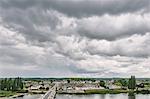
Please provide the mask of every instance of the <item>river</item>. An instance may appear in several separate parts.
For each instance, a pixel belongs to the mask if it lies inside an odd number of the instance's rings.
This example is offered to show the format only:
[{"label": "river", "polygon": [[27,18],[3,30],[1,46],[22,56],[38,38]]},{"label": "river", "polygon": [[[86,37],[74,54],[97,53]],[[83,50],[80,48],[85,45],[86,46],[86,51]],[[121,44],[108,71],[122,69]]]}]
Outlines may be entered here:
[{"label": "river", "polygon": [[58,95],[57,94],[56,99],[150,99],[150,95],[144,95],[140,94],[133,96],[128,96],[128,94],[104,94],[106,95],[98,94],[95,94],[91,95]]},{"label": "river", "polygon": [[[91,95],[56,95],[56,99],[150,99],[150,95],[147,95],[145,94],[146,95],[138,94],[134,96],[128,96],[128,94],[104,94],[106,95],[98,94],[95,94]],[[42,96],[40,95],[25,95],[24,97],[16,98],[17,99],[38,99]]]},{"label": "river", "polygon": [[[28,94],[22,97],[14,98],[12,99],[39,99],[42,95],[41,94],[37,94],[31,95],[32,94]],[[10,97],[9,99],[11,99]],[[5,99],[6,99],[6,98],[5,97]]]}]

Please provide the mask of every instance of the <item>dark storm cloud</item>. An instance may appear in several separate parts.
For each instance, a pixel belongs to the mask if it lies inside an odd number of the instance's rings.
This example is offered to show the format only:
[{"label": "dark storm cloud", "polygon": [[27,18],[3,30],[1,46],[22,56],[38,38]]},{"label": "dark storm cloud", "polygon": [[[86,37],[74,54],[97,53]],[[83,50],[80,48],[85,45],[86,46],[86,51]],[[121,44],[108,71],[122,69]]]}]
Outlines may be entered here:
[{"label": "dark storm cloud", "polygon": [[[150,31],[150,26],[146,24],[148,23],[142,22],[137,22],[136,15],[133,18],[132,16],[125,19],[128,24],[125,24],[124,28],[118,29],[118,26],[115,26],[116,21],[115,21],[114,17],[118,15],[118,14],[135,12],[137,11],[144,10],[148,10],[150,6],[150,1],[148,0],[115,0],[76,0],[78,1],[72,0],[1,0],[0,3],[0,10],[1,16],[4,21],[3,25],[4,24],[8,25],[11,28],[13,28],[22,33],[29,39],[32,40],[36,39],[40,42],[50,41],[54,41],[54,36],[55,38],[56,34],[61,32],[63,31],[55,31],[55,30],[57,26],[62,24],[62,20],[60,20],[60,15],[61,13],[65,15],[66,14],[70,16],[79,17],[83,17],[78,19],[77,20],[77,28],[71,32],[77,31],[79,35],[87,37],[91,39],[104,39],[112,41],[113,40],[126,37],[136,33],[139,34],[145,34],[145,33]],[[95,15],[99,16],[99,20],[93,22],[89,20],[81,20],[87,17],[84,16],[93,16]],[[109,17],[103,18],[103,14],[107,14],[111,16]],[[67,33],[69,29],[68,28],[63,32]],[[121,20],[118,23],[123,24]],[[120,18],[116,18],[119,19],[120,20],[122,17]],[[94,18],[90,20],[95,20]],[[112,16],[110,15],[113,14]],[[113,17],[112,19],[110,18]]]},{"label": "dark storm cloud", "polygon": [[[56,27],[58,24],[62,24],[61,23],[58,18],[54,11],[47,11],[36,8],[33,8],[25,10],[16,8],[11,8],[13,9],[0,9],[1,16],[4,21],[3,23],[5,26],[6,24],[8,28],[12,28],[20,32],[28,38],[28,39],[33,40],[35,39],[41,42],[52,40],[52,37],[55,36],[55,33],[52,33],[52,32]],[[48,35],[50,36],[47,36]]]},{"label": "dark storm cloud", "polygon": [[[22,75],[27,75],[26,70],[31,72],[35,70],[37,74],[32,74],[36,76],[45,75],[50,75],[59,76],[63,75],[68,76],[73,76],[77,74],[82,75],[94,75],[101,76],[106,75],[113,76],[120,75],[120,76],[134,73],[143,76],[147,74],[149,77],[150,73],[146,71],[149,69],[150,55],[150,17],[150,12],[149,14],[150,6],[150,0],[0,0],[0,66],[0,70],[9,71],[13,69],[11,73],[19,71],[24,71]],[[133,71],[134,67],[137,70]],[[138,61],[140,57],[141,61]],[[3,65],[9,65],[6,67]],[[39,71],[42,74],[38,74]],[[2,73],[3,76],[6,73]],[[16,68],[20,68],[19,70]]]},{"label": "dark storm cloud", "polygon": [[98,28],[93,31],[90,30],[90,28],[83,27],[85,28],[80,27],[80,26],[79,24],[78,33],[82,36],[84,36],[91,39],[99,39],[97,40],[101,39],[105,39],[110,41],[114,41],[114,40],[123,38],[128,37],[134,34],[140,34],[144,35],[145,33],[150,32],[150,27],[149,27],[145,25],[137,27],[135,26],[128,27],[128,30],[122,31],[116,31],[112,29],[110,29],[110,28],[106,26],[105,28],[100,30],[99,28],[98,30]]},{"label": "dark storm cloud", "polygon": [[1,7],[6,8],[12,8],[27,9],[31,7],[36,6],[45,9],[53,9],[65,14],[70,15],[68,16],[80,17],[89,16],[98,15],[102,15],[107,13],[110,14],[118,14],[122,13],[135,12],[141,10],[148,11],[146,10],[150,8],[150,1],[148,0],[76,0],[78,1],[74,0],[1,0],[0,3]]}]

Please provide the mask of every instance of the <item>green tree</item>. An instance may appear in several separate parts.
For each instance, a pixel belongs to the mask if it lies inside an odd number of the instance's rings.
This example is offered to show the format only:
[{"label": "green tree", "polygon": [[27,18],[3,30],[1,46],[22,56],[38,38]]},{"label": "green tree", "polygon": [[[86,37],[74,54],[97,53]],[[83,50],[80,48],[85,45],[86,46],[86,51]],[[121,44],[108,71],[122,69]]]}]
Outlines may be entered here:
[{"label": "green tree", "polygon": [[0,83],[1,83],[1,90],[4,90],[4,80],[2,79]]},{"label": "green tree", "polygon": [[68,78],[67,83],[70,83],[70,80]]},{"label": "green tree", "polygon": [[124,87],[128,86],[128,82],[124,79],[123,79],[119,80],[119,81],[123,87]]},{"label": "green tree", "polygon": [[21,82],[20,87],[22,90],[23,88],[23,82]]},{"label": "green tree", "polygon": [[7,83],[8,85],[7,81],[7,78],[5,78],[3,82],[4,90],[7,89]]},{"label": "green tree", "polygon": [[104,81],[100,81],[100,85],[101,87],[105,87],[105,82]]},{"label": "green tree", "polygon": [[18,77],[19,78],[10,79],[12,78],[7,79],[7,78],[0,80],[0,90],[4,90],[11,91],[9,90],[16,91],[22,89],[23,89],[23,83],[22,79]]},{"label": "green tree", "polygon": [[23,82],[21,78],[19,78],[19,88],[22,89],[23,89]]},{"label": "green tree", "polygon": [[18,91],[20,83],[20,78],[18,77],[19,78],[15,78],[16,82],[16,88]]},{"label": "green tree", "polygon": [[10,91],[11,89],[12,83],[11,79],[12,80],[10,77],[7,81],[7,91]]},{"label": "green tree", "polygon": [[12,83],[12,91],[16,91],[17,90],[17,86],[16,82],[17,82],[15,78]]},{"label": "green tree", "polygon": [[134,90],[136,87],[136,81],[135,76],[131,76],[130,80],[129,78],[128,88]]}]

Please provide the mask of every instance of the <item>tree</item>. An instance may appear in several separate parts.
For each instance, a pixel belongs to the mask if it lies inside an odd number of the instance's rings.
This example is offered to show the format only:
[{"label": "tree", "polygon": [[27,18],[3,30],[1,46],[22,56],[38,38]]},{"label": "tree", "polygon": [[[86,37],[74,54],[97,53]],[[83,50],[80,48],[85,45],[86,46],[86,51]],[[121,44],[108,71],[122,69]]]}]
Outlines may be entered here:
[{"label": "tree", "polygon": [[134,90],[136,87],[136,81],[135,76],[131,76],[130,80],[129,78],[128,88]]},{"label": "tree", "polygon": [[16,91],[17,89],[16,79],[14,79],[12,83],[12,91]]},{"label": "tree", "polygon": [[19,89],[23,89],[23,83],[21,78],[18,78],[18,87]]},{"label": "tree", "polygon": [[50,80],[51,83],[53,83],[53,80]]},{"label": "tree", "polygon": [[12,81],[10,77],[7,81],[7,91],[10,91],[12,86]]},{"label": "tree", "polygon": [[1,80],[1,90],[4,90],[4,80]]},{"label": "tree", "polygon": [[119,81],[123,87],[129,86],[128,85],[128,84],[126,80],[124,79],[123,79],[119,80]]},{"label": "tree", "polygon": [[70,80],[68,78],[67,83],[70,83]]},{"label": "tree", "polygon": [[20,88],[23,89],[23,82],[20,83]]},{"label": "tree", "polygon": [[100,85],[101,87],[105,87],[105,82],[104,81],[100,81]]},{"label": "tree", "polygon": [[7,80],[7,79],[6,77],[3,81],[4,90],[7,89],[7,83],[8,85]]},{"label": "tree", "polygon": [[0,80],[0,90],[5,90],[10,91],[11,90],[12,91],[16,91],[22,89],[23,89],[23,84],[22,79],[18,77],[19,78],[10,79],[12,78],[7,79],[7,78]]}]

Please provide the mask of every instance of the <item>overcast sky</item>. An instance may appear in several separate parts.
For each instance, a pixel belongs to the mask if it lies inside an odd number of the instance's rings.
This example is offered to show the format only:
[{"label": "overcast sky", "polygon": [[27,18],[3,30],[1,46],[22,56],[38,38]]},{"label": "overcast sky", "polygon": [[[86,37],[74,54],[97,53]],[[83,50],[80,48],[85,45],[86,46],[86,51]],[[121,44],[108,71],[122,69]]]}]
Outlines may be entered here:
[{"label": "overcast sky", "polygon": [[135,75],[137,77],[150,77],[150,0],[0,0],[0,77],[14,77],[18,76],[27,77],[128,77],[131,75]]}]

